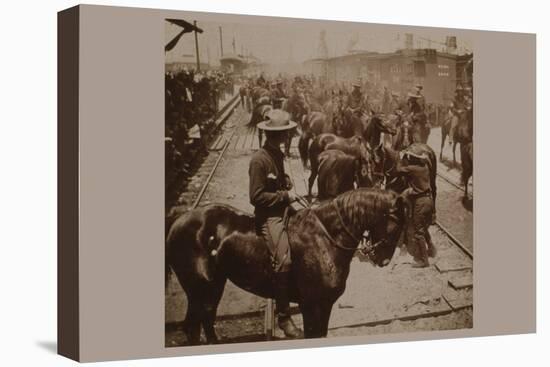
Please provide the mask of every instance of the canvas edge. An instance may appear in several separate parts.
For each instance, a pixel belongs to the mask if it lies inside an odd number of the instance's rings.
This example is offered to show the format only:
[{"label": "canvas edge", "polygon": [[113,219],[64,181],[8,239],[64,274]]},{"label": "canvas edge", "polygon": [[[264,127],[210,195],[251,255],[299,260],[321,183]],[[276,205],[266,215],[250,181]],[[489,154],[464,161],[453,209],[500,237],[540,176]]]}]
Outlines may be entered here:
[{"label": "canvas edge", "polygon": [[80,355],[79,290],[79,172],[79,66],[80,7],[76,6],[57,13],[57,40],[58,44],[57,61],[57,94],[58,100],[57,110],[58,114],[57,129],[57,162],[58,166],[57,175],[58,182],[57,187],[58,224],[57,231],[58,236],[57,247],[57,353],[68,358],[79,361]]}]

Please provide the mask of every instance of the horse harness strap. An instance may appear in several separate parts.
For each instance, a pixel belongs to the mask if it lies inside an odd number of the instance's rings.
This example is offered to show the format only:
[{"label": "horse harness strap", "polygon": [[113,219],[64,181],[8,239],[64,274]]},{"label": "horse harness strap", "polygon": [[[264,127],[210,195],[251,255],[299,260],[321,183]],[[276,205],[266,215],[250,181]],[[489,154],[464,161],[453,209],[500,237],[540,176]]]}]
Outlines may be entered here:
[{"label": "horse harness strap", "polygon": [[362,241],[356,237],[347,227],[344,222],[343,218],[340,211],[336,200],[333,200],[333,205],[335,209],[337,215],[342,226],[343,226],[344,230],[356,243],[360,243]]},{"label": "horse harness strap", "polygon": [[310,211],[312,215],[321,228],[323,232],[325,235],[334,246],[341,249],[349,251],[356,251],[358,247],[347,247],[342,245],[337,242],[334,238],[328,231],[320,219],[315,213],[312,209],[311,211]]}]

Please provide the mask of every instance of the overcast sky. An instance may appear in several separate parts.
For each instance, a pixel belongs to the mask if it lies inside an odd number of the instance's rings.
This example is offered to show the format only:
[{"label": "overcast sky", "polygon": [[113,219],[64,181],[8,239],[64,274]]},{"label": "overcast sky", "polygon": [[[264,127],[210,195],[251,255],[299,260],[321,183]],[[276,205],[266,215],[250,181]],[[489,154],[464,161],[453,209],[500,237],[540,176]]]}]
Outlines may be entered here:
[{"label": "overcast sky", "polygon": [[[249,18],[239,18],[239,23],[199,21],[197,25],[205,31],[199,35],[199,49],[201,61],[217,65],[220,57],[220,48],[219,27],[222,27],[224,55],[233,52],[233,38],[235,42],[236,53],[250,53],[268,63],[277,64],[289,61],[298,62],[317,56],[320,37],[320,32],[324,30],[329,57],[346,54],[350,43],[355,40],[355,49],[382,52],[390,52],[404,47],[404,33],[413,33],[415,49],[431,47],[440,50],[444,47],[436,42],[445,42],[445,36],[453,35],[453,30],[433,28],[420,32],[411,31],[402,27],[355,23],[324,21],[292,21],[282,18],[279,23],[276,18],[265,18],[270,21],[261,22],[264,18],[258,18],[253,22],[241,21]],[[195,56],[195,45],[193,32],[184,35],[174,49],[166,53],[166,62],[181,61],[182,55]],[[472,40],[457,37],[458,53],[473,52]],[[178,34],[181,28],[165,21],[165,44]],[[420,38],[430,39],[433,41],[430,46],[429,41]],[[193,18],[184,20],[192,22]]]}]

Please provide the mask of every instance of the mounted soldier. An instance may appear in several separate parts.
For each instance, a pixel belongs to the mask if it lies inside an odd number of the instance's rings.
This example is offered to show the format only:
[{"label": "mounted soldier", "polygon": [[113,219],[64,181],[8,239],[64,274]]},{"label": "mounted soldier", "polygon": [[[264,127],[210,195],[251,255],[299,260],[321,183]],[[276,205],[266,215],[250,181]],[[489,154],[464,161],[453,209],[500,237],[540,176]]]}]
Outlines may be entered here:
[{"label": "mounted soldier", "polygon": [[272,85],[272,89],[271,100],[272,98],[274,108],[279,109],[283,108],[283,102],[288,99],[288,97],[285,92],[283,88],[283,83],[281,79],[277,79]]},{"label": "mounted soldier", "polygon": [[278,324],[287,337],[297,338],[301,336],[301,331],[295,325],[290,315],[289,298],[289,285],[291,264],[290,251],[286,222],[289,217],[290,204],[295,200],[294,194],[290,191],[292,187],[289,177],[284,173],[284,155],[279,146],[286,141],[288,134],[297,124],[289,119],[289,114],[281,110],[272,110],[269,115],[269,119],[258,124],[258,128],[266,132],[266,141],[262,148],[253,154],[249,167],[249,192],[250,202],[255,208],[255,222],[257,234],[263,238],[270,251],[273,276]]},{"label": "mounted soldier", "polygon": [[263,73],[261,73],[259,77],[258,77],[256,81],[256,85],[263,88],[267,87],[267,83],[264,77]]},{"label": "mounted soldier", "polygon": [[418,84],[415,86],[417,98],[417,102],[419,106],[421,111],[425,113],[426,111],[426,103],[424,95],[422,94],[423,86],[419,84]]},{"label": "mounted soldier", "polygon": [[397,114],[398,112],[399,111],[404,112],[406,109],[405,103],[401,101],[399,93],[395,92],[392,92],[391,95],[390,106],[389,111],[390,109],[390,113]]},{"label": "mounted soldier", "polygon": [[361,118],[361,114],[366,110],[365,103],[365,98],[361,90],[361,84],[359,80],[352,84],[353,89],[348,97],[346,109],[350,111],[354,115]]},{"label": "mounted soldier", "polygon": [[[345,128],[342,130],[351,131],[353,135],[362,135],[363,125],[362,121],[365,111],[367,111],[367,107],[364,95],[361,91],[361,84],[359,80],[352,84],[353,89],[351,93],[348,95],[343,114],[345,122]],[[350,134],[349,133],[344,135],[349,138]]]},{"label": "mounted soldier", "polygon": [[413,127],[413,142],[426,143],[429,135],[430,127],[429,127],[426,114],[420,104],[418,100],[424,97],[416,93],[409,93],[408,96],[409,119]]}]

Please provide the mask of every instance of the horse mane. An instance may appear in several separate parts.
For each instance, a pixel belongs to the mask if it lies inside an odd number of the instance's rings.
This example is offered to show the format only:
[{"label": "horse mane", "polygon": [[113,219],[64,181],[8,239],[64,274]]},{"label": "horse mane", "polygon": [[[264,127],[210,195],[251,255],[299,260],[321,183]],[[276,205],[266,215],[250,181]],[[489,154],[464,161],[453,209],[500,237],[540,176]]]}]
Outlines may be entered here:
[{"label": "horse mane", "polygon": [[[371,188],[361,188],[349,191],[338,196],[334,199],[341,214],[352,227],[367,228],[373,225],[383,216],[389,213],[394,204],[397,194],[391,191]],[[323,211],[333,210],[332,201],[328,201],[320,205],[316,210]]]}]

